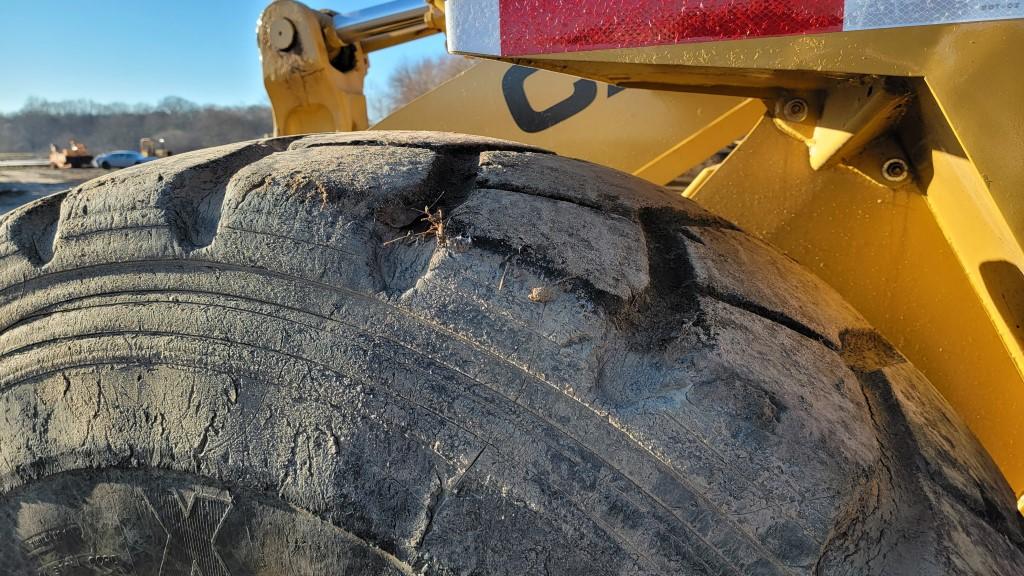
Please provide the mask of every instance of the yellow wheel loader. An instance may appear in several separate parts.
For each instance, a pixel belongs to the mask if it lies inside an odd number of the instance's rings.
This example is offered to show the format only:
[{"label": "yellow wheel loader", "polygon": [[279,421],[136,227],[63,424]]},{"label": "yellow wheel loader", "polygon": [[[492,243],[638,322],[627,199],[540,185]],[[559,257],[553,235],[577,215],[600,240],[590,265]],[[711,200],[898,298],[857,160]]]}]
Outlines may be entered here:
[{"label": "yellow wheel loader", "polygon": [[139,150],[143,157],[162,158],[173,155],[172,151],[168,149],[165,140],[162,138],[155,139],[148,137],[142,137],[139,142]]},{"label": "yellow wheel loader", "polygon": [[[0,565],[12,574],[558,574],[1024,575],[1024,523],[1016,505],[1024,489],[1024,195],[1024,84],[1016,58],[1024,42],[1024,2],[833,0],[397,0],[358,12],[316,11],[290,0],[269,4],[258,25],[258,40],[277,136],[175,156],[97,179],[15,211],[0,221],[0,483]],[[363,84],[373,50],[444,32],[451,52],[480,58],[476,66],[368,130]],[[681,194],[663,186],[738,140],[728,158],[701,171]]]}]

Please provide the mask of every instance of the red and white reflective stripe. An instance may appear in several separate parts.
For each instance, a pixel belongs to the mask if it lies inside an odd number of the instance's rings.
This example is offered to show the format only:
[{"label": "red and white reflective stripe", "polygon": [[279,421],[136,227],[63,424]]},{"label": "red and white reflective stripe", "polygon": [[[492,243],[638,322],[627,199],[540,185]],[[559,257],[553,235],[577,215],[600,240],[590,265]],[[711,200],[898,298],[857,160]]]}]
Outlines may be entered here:
[{"label": "red and white reflective stripe", "polygon": [[991,20],[1024,18],[1024,0],[447,0],[448,38],[450,51],[505,56],[662,45],[706,41],[737,39]]}]

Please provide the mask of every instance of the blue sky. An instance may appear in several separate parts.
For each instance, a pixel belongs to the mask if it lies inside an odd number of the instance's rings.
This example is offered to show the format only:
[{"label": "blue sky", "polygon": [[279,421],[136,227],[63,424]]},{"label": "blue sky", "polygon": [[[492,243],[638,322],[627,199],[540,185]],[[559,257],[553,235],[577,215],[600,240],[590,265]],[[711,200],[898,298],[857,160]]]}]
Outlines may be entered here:
[{"label": "blue sky", "polygon": [[[154,103],[166,96],[178,96],[200,103],[230,105],[266,102],[255,39],[255,23],[268,0],[137,0],[133,2],[109,0],[70,1],[66,0],[0,0],[0,113],[18,110],[31,95],[53,100],[85,98],[103,102]],[[401,62],[444,53],[444,38],[439,35],[371,54],[371,71],[367,81],[367,96],[372,99],[383,90],[392,69]],[[308,4],[315,9],[326,8],[344,12],[380,3],[384,0],[325,0],[325,4]]]}]

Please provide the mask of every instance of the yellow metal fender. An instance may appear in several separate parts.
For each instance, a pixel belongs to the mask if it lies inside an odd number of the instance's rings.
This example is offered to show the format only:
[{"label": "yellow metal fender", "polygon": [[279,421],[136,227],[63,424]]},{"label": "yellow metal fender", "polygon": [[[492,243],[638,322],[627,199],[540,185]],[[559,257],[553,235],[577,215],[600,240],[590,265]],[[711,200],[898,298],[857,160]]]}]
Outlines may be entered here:
[{"label": "yellow metal fender", "polygon": [[526,143],[642,176],[659,184],[666,184],[693,166],[745,135],[765,113],[762,101],[732,97],[620,88],[607,84],[556,73],[491,61],[481,60],[471,69],[392,114],[372,128],[382,130],[431,130],[483,135]]}]

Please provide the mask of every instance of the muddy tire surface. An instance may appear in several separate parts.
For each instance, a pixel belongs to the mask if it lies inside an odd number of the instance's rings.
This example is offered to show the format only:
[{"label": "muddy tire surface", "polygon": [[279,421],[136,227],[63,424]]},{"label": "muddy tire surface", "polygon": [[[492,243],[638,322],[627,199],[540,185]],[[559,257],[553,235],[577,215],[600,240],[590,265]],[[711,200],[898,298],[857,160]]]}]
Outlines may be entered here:
[{"label": "muddy tire surface", "polygon": [[927,380],[833,291],[794,262],[687,200],[618,172],[502,141],[425,133],[354,133],[249,142],[184,154],[114,173],[21,208],[0,221],[0,565],[5,573],[60,575],[439,574],[521,575],[772,574],[1021,574],[1024,535],[1012,493],[985,452]]}]

